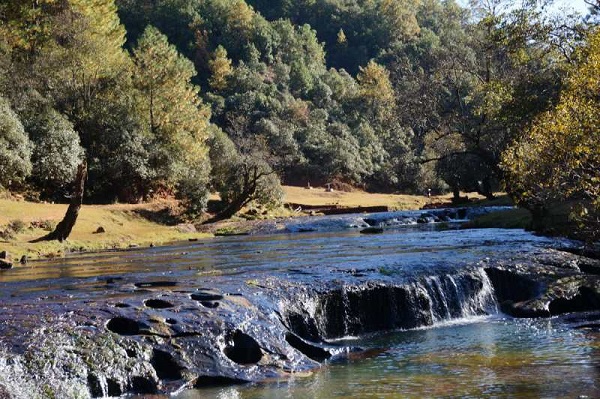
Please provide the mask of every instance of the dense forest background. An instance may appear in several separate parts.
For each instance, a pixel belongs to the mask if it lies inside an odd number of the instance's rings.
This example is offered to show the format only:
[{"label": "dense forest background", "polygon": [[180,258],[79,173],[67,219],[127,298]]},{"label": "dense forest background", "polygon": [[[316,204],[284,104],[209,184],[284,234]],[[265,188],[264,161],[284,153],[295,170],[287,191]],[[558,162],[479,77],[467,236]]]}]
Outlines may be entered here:
[{"label": "dense forest background", "polygon": [[348,185],[374,191],[409,192],[475,190],[489,196],[502,185],[525,207],[539,212],[553,201],[578,200],[581,220],[598,224],[600,204],[599,105],[600,36],[597,26],[600,3],[591,0],[589,16],[547,13],[548,1],[478,0],[465,9],[452,0],[10,0],[0,3],[0,185],[9,190],[33,190],[43,199],[61,199],[83,157],[89,164],[88,199],[95,202],[137,202],[159,195],[178,195],[192,217],[205,209],[209,191],[218,191],[226,205],[222,214],[231,214],[252,199],[268,206],[281,200],[280,183]]}]

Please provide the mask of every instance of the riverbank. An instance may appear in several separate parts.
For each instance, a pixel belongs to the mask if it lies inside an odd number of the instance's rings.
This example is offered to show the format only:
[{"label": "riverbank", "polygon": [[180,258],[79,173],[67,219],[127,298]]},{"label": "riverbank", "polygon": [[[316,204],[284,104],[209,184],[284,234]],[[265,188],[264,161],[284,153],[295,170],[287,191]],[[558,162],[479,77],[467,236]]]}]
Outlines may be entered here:
[{"label": "riverbank", "polygon": [[[144,204],[83,205],[78,220],[68,241],[63,244],[55,241],[34,243],[28,242],[45,235],[54,228],[64,215],[68,205],[62,204],[34,203],[15,199],[0,199],[0,251],[9,251],[14,261],[18,261],[24,254],[30,260],[44,258],[60,257],[73,252],[96,252],[104,250],[114,250],[140,246],[159,245],[222,234],[256,233],[265,229],[274,230],[272,225],[291,218],[315,213],[315,208],[326,209],[330,208],[356,210],[378,207],[394,210],[415,210],[430,206],[451,206],[451,195],[429,197],[414,195],[368,193],[361,191],[346,192],[340,191],[328,191],[324,188],[308,188],[284,186],[285,204],[282,209],[259,215],[254,214],[250,211],[240,216],[211,225],[198,226],[199,231],[191,224],[181,224],[177,201],[161,201]],[[482,202],[482,197],[474,193],[467,193],[470,199]]]},{"label": "riverbank", "polygon": [[168,213],[175,204],[171,202],[158,202],[149,204],[83,205],[76,224],[69,239],[64,244],[57,241],[33,243],[29,242],[45,235],[55,227],[65,214],[68,205],[62,204],[50,204],[0,199],[0,229],[3,233],[0,239],[0,251],[8,251],[12,256],[13,262],[17,262],[24,255],[31,259],[59,257],[75,252],[96,252],[104,250],[119,249],[141,246],[159,245],[203,237],[208,234],[198,233],[192,225],[176,225]]}]

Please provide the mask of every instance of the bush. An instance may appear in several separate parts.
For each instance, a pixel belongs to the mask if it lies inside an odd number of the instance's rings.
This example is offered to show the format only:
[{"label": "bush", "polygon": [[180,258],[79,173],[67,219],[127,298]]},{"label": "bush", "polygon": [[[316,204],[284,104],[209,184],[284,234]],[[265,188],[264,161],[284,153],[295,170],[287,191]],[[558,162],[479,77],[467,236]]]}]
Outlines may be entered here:
[{"label": "bush", "polygon": [[4,229],[0,230],[0,236],[3,240],[7,241],[15,239],[17,234],[21,233],[26,230],[27,224],[20,219],[16,219],[9,222],[9,223]]},{"label": "bush", "polygon": [[184,178],[179,181],[177,195],[185,209],[185,213],[188,217],[195,218],[202,214],[207,208],[209,193],[208,187],[210,170],[207,166],[206,168],[198,168],[190,170],[190,173]]},{"label": "bush", "polygon": [[51,193],[61,189],[72,181],[84,152],[80,144],[79,135],[74,129],[73,124],[53,109],[46,109],[40,114],[35,116],[28,131],[34,144],[33,155],[33,179],[39,187]]},{"label": "bush", "polygon": [[0,96],[0,186],[9,187],[16,183],[21,183],[31,172],[32,166],[30,161],[31,157],[31,144],[18,117],[11,108],[7,100]]}]

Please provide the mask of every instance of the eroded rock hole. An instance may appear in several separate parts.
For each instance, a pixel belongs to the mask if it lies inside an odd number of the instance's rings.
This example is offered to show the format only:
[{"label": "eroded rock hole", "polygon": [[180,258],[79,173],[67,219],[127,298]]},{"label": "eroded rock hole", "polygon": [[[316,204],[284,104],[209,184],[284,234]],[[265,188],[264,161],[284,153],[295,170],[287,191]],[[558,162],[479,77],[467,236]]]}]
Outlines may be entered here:
[{"label": "eroded rock hole", "polygon": [[219,294],[212,293],[206,292],[199,292],[191,294],[191,298],[194,300],[199,301],[215,301],[222,300],[223,296]]},{"label": "eroded rock hole", "polygon": [[175,306],[171,303],[167,301],[160,299],[149,299],[144,302],[145,306],[150,308],[157,309],[162,309],[171,308]]},{"label": "eroded rock hole", "polygon": [[157,375],[160,379],[167,380],[178,380],[182,378],[181,370],[183,369],[174,359],[172,355],[167,352],[155,349],[154,349],[151,361],[151,365],[153,366],[156,371]]},{"label": "eroded rock hole", "polygon": [[110,320],[109,321],[106,326],[109,330],[115,333],[122,335],[136,335],[140,333],[140,326],[138,322],[134,320],[122,317],[117,317]]},{"label": "eroded rock hole", "polygon": [[167,324],[174,325],[178,323],[178,321],[172,318],[167,318],[165,321]]},{"label": "eroded rock hole", "polygon": [[201,300],[200,304],[205,307],[208,308],[216,308],[220,305],[219,304],[218,302],[202,301]]},{"label": "eroded rock hole", "polygon": [[115,307],[120,308],[128,308],[132,306],[126,303],[118,303],[114,305]]},{"label": "eroded rock hole", "polygon": [[155,382],[148,378],[140,376],[136,376],[131,379],[131,389],[133,393],[140,394],[154,394],[158,391],[156,382]]},{"label": "eroded rock hole", "polygon": [[90,392],[91,396],[95,398],[100,397],[104,397],[107,395],[111,397],[117,397],[123,394],[121,387],[118,382],[110,378],[104,379],[104,377],[100,377],[95,374],[89,374],[87,379]]},{"label": "eroded rock hole", "polygon": [[134,285],[138,288],[149,288],[168,287],[173,287],[177,285],[177,282],[167,281],[154,281],[152,282],[145,282],[135,283]]},{"label": "eroded rock hole", "polygon": [[258,363],[261,359],[263,354],[259,345],[255,339],[248,335],[238,330],[236,330],[229,338],[228,346],[224,350],[224,354],[235,363],[243,365]]},{"label": "eroded rock hole", "polygon": [[565,298],[556,298],[549,303],[549,310],[551,315],[556,315],[565,313],[595,310],[600,309],[600,299],[594,290],[587,287],[580,287],[578,294],[569,299]]},{"label": "eroded rock hole", "polygon": [[297,336],[293,334],[288,332],[285,338],[288,343],[293,347],[311,359],[320,362],[322,362],[330,358],[331,358],[331,353],[324,349],[315,345],[306,342]]}]

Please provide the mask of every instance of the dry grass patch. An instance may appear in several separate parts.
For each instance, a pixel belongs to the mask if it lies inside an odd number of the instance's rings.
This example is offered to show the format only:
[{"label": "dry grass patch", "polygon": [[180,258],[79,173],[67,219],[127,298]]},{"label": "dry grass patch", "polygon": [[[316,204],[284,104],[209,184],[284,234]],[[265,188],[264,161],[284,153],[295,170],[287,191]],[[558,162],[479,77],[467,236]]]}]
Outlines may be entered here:
[{"label": "dry grass patch", "polygon": [[[43,204],[0,199],[0,230],[16,220],[20,221],[27,227],[9,239],[0,239],[0,250],[6,250],[13,254],[13,259],[26,255],[32,259],[43,257],[61,256],[69,252],[92,251],[126,248],[132,245],[147,246],[152,243],[157,245],[203,236],[198,233],[181,233],[174,227],[154,222],[147,216],[160,213],[168,204],[118,205],[82,205],[79,217],[71,235],[66,243],[52,242],[31,243],[28,241],[44,236],[52,226],[60,221],[67,209],[67,205]],[[104,233],[95,233],[100,226],[104,229]]]},{"label": "dry grass patch", "polygon": [[[392,210],[414,210],[423,208],[426,204],[433,203],[446,203],[451,206],[452,194],[428,197],[423,195],[389,194],[368,193],[363,191],[358,190],[351,192],[346,192],[338,191],[328,192],[322,187],[317,187],[310,189],[304,187],[288,186],[283,186],[285,195],[284,200],[287,203],[315,206],[330,206],[334,205],[345,207],[387,206]],[[468,196],[469,199],[480,200],[486,198],[476,193],[461,193],[461,196]]]}]

